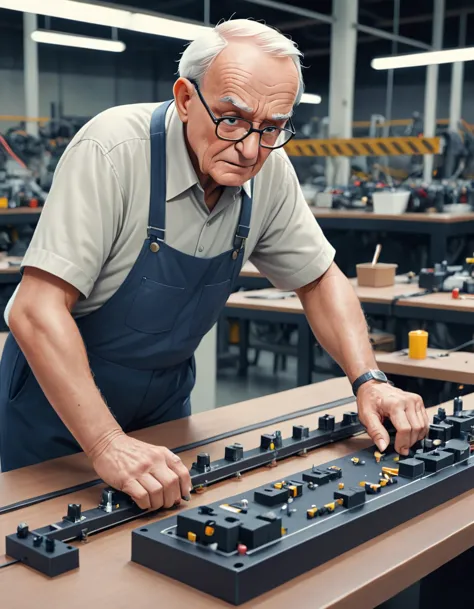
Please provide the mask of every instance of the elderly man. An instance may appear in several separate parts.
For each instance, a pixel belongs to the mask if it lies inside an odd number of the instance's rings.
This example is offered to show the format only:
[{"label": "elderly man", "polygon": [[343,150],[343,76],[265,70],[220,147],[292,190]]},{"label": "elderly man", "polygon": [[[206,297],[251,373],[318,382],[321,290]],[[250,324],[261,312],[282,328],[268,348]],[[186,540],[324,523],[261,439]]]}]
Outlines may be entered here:
[{"label": "elderly man", "polygon": [[291,118],[303,90],[299,53],[293,43],[279,33],[257,22],[238,20],[223,23],[189,45],[182,56],[172,102],[115,107],[94,118],[76,135],[59,163],[48,199],[23,264],[23,278],[6,315],[11,330],[1,363],[0,420],[2,468],[9,470],[84,450],[102,480],[127,493],[143,508],[170,506],[189,496],[190,476],[179,458],[165,447],[152,446],[129,437],[128,431],[190,415],[190,395],[195,379],[194,352],[202,338],[215,323],[244,261],[249,258],[278,288],[297,291],[317,339],[346,372],[356,393],[360,417],[382,452],[389,441],[382,420],[390,418],[398,430],[396,448],[403,454],[426,433],[427,417],[420,397],[393,388],[376,368],[364,317],[350,284],[333,262],[334,252],[320,230],[303,197],[294,171],[282,147],[295,133]]}]

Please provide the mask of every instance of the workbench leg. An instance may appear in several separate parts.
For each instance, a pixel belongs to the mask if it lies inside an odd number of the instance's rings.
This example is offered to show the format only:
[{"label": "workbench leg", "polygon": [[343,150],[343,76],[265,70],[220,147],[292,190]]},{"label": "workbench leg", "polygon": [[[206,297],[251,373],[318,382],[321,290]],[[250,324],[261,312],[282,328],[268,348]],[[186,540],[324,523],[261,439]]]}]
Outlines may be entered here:
[{"label": "workbench leg", "polygon": [[304,321],[298,325],[297,365],[297,385],[300,386],[311,384],[312,380],[313,358],[314,337],[311,329],[305,318]]},{"label": "workbench leg", "polygon": [[249,328],[250,324],[249,320],[240,319],[239,322],[239,371],[238,369],[239,376],[246,376],[247,374],[249,364],[248,359],[249,337]]},{"label": "workbench leg", "polygon": [[443,232],[436,230],[431,233],[430,238],[430,256],[429,265],[433,265],[447,259],[448,253],[448,239],[447,235]]}]

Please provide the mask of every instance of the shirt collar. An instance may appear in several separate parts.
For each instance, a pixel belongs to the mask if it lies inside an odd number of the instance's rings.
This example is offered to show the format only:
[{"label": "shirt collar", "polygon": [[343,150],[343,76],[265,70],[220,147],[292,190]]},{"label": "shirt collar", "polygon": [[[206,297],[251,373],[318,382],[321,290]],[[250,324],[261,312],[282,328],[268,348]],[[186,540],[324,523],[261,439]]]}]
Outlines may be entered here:
[{"label": "shirt collar", "polygon": [[[167,178],[166,199],[169,201],[196,185],[199,185],[199,181],[193,166],[186,147],[183,124],[173,103],[167,113],[166,127],[167,165]],[[242,187],[248,196],[251,196],[251,190],[250,181],[246,181]],[[235,190],[240,193],[241,189],[240,187]]]}]

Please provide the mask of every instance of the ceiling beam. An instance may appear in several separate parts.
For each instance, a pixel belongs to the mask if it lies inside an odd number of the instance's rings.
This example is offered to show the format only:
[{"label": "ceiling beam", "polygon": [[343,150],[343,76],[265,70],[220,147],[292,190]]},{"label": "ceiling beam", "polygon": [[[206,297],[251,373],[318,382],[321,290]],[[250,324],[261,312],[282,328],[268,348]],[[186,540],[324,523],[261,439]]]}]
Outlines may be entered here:
[{"label": "ceiling beam", "polygon": [[[400,24],[408,24],[421,23],[431,21],[433,16],[432,13],[426,13],[428,14],[417,15],[409,17],[405,17],[400,19]],[[474,7],[469,8],[457,9],[450,9],[445,11],[445,18],[455,17],[459,17],[464,14],[474,13]],[[393,23],[393,19],[384,19],[377,22],[376,25],[378,27],[391,27]]]},{"label": "ceiling beam", "polygon": [[[303,52],[304,59],[311,57],[319,57],[326,56],[330,55],[330,48],[311,49]],[[357,45],[362,44],[374,42],[378,41],[380,37],[374,36],[359,36],[358,38]]]},{"label": "ceiling beam", "polygon": [[426,43],[410,38],[398,35],[375,28],[361,24],[355,24],[355,26],[359,31],[376,36],[380,38],[386,39],[399,42],[402,44],[404,44],[427,50],[432,50],[432,46]]},{"label": "ceiling beam", "polygon": [[287,22],[276,24],[276,28],[281,31],[288,31],[303,28],[309,26],[321,26],[323,23],[314,19],[302,19],[300,20],[296,20],[291,22]]},{"label": "ceiling beam", "polygon": [[317,12],[288,4],[284,4],[283,2],[277,2],[273,0],[243,0],[243,1],[273,9],[298,15],[314,20],[326,23],[333,23],[334,19],[331,15]]}]

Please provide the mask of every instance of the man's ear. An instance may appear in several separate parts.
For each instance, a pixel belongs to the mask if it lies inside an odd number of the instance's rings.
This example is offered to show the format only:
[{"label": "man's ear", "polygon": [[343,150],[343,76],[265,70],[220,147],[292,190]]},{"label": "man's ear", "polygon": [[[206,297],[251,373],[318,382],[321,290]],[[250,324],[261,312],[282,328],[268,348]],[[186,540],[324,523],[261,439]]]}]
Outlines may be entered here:
[{"label": "man's ear", "polygon": [[195,92],[194,87],[188,79],[180,77],[174,84],[173,91],[177,111],[182,122],[187,124],[188,120],[188,106]]}]

